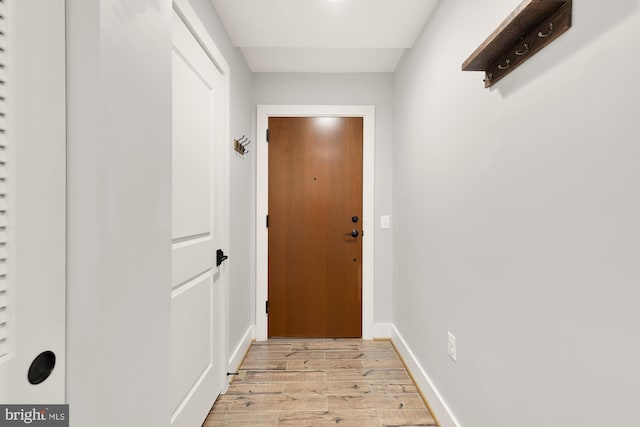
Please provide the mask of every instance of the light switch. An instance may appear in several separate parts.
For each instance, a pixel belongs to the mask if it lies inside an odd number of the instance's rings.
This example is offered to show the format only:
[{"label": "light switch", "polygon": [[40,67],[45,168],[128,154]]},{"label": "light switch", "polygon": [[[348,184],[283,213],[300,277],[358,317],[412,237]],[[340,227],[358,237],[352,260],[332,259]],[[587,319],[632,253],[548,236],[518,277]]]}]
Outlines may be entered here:
[{"label": "light switch", "polygon": [[380,218],[380,227],[383,229],[390,229],[391,224],[390,221],[391,219],[389,215],[382,215]]}]

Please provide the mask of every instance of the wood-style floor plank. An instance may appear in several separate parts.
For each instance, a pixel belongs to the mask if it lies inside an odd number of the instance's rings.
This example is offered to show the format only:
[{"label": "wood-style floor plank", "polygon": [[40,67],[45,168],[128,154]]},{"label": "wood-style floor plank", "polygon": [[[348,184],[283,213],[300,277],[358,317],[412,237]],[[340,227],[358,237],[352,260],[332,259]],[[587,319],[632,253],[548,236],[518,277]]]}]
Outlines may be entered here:
[{"label": "wood-style floor plank", "polygon": [[243,369],[250,370],[286,370],[288,362],[286,360],[254,359],[247,359],[244,364]]},{"label": "wood-style floor plank", "polygon": [[292,351],[252,351],[248,352],[245,360],[283,360],[281,361],[300,359],[308,360],[313,359],[325,359],[325,352],[321,351]]},{"label": "wood-style floor plank", "polygon": [[256,411],[258,412],[292,410],[311,411],[322,411],[328,409],[328,402],[326,397],[306,396],[301,397],[299,396],[282,394],[278,395],[268,395],[253,395],[249,396],[243,395],[234,400],[228,412],[239,412]]},{"label": "wood-style floor plank", "polygon": [[327,379],[340,381],[349,380],[367,380],[371,381],[378,380],[384,381],[411,380],[405,369],[372,369],[354,370],[344,369],[342,370],[327,370],[325,373]]},{"label": "wood-style floor plank", "polygon": [[291,394],[293,393],[302,394],[335,395],[356,395],[372,393],[372,388],[369,382],[363,381],[349,381],[345,382],[335,381],[323,381],[319,382],[285,383],[284,385],[284,392]]},{"label": "wood-style floor plank", "polygon": [[203,427],[211,427],[228,426],[232,427],[241,426],[275,427],[277,424],[279,416],[278,412],[259,412],[228,413],[219,416],[210,416],[203,425]]},{"label": "wood-style floor plank", "polygon": [[424,407],[424,403],[418,394],[404,394],[402,395],[357,395],[335,396],[328,396],[329,410],[367,409],[393,409],[397,410],[408,409],[418,409]]},{"label": "wood-style floor plank", "polygon": [[280,414],[278,426],[300,427],[303,426],[315,427],[334,426],[371,427],[379,427],[381,426],[378,414],[375,410],[353,411],[347,411],[303,412],[284,412]]},{"label": "wood-style floor plank", "polygon": [[229,395],[241,395],[264,394],[283,394],[286,383],[267,383],[263,384],[259,383],[239,383],[234,385],[234,387],[230,387],[226,394]]},{"label": "wood-style floor plank", "polygon": [[399,360],[397,355],[394,350],[380,351],[328,351],[324,352],[326,359],[348,359],[371,360],[379,360],[386,359]]},{"label": "wood-style floor plank", "polygon": [[226,394],[220,396],[202,427],[237,426],[260,427],[324,427],[339,425],[349,427],[436,426],[434,419],[426,407],[416,387],[389,341],[366,341],[355,339],[274,339],[267,342],[254,343],[249,350]]},{"label": "wood-style floor plank", "polygon": [[290,371],[315,370],[330,370],[353,369],[364,369],[363,361],[357,360],[342,360],[338,359],[326,360],[316,360],[312,359],[310,360],[292,360],[288,362],[287,370]]},{"label": "wood-style floor plank", "polygon": [[325,372],[319,371],[307,371],[303,372],[293,371],[248,371],[244,378],[243,382],[247,383],[270,383],[300,381],[321,381],[326,380],[326,376]]}]

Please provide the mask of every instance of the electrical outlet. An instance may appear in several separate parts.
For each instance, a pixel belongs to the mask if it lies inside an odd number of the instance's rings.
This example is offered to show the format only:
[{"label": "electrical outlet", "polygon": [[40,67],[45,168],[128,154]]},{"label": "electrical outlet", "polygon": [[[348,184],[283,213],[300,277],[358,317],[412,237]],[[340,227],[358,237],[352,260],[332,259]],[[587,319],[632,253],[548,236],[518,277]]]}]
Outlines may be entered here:
[{"label": "electrical outlet", "polygon": [[456,337],[450,332],[448,332],[447,352],[449,357],[455,362],[457,361],[456,339]]}]

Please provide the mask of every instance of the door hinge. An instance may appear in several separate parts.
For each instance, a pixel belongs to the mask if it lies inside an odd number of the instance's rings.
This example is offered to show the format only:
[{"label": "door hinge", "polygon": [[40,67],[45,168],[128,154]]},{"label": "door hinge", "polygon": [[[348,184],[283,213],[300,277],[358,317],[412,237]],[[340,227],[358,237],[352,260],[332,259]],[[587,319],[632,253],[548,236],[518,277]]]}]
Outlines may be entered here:
[{"label": "door hinge", "polygon": [[266,139],[267,143],[270,142],[270,131],[268,128],[266,131]]},{"label": "door hinge", "polygon": [[269,216],[267,213],[266,218],[266,228],[270,227],[269,226]]},{"label": "door hinge", "polygon": [[265,301],[265,313],[268,314],[269,314],[270,309],[269,305],[269,301],[267,301],[269,300]]}]

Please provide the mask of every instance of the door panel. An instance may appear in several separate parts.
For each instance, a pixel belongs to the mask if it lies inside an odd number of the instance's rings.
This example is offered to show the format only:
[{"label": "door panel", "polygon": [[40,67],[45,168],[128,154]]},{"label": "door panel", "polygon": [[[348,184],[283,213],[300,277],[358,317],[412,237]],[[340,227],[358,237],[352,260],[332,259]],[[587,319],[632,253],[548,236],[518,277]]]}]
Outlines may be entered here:
[{"label": "door panel", "polygon": [[174,239],[209,234],[211,225],[211,216],[212,178],[211,174],[212,150],[211,141],[214,130],[211,123],[214,112],[211,98],[217,78],[217,71],[211,62],[202,64],[192,61],[192,55],[186,58],[191,52],[174,52],[173,72],[174,76],[174,86],[173,95],[175,104],[187,108],[184,114],[174,115],[174,135],[179,137],[179,149],[173,151],[173,235]]},{"label": "door panel", "polygon": [[225,324],[222,269],[216,266],[216,249],[222,246],[222,206],[221,189],[222,175],[221,152],[223,85],[223,77],[178,15],[174,11],[173,50],[173,155],[172,174],[173,180],[172,197],[172,320],[171,425],[189,427],[202,424],[215,400],[224,387],[226,376],[224,328]]},{"label": "door panel", "polygon": [[172,400],[174,407],[178,407],[201,377],[207,374],[211,367],[211,354],[210,343],[213,332],[210,320],[211,313],[212,287],[210,286],[211,276],[209,272],[194,281],[188,286],[184,286],[172,299],[172,344],[173,376],[175,380],[172,389]]},{"label": "door panel", "polygon": [[[269,336],[304,337],[360,337],[362,333],[362,154],[363,118],[317,117],[270,117],[269,122],[270,137],[269,155]],[[354,230],[359,234],[354,237],[349,234]]]}]

